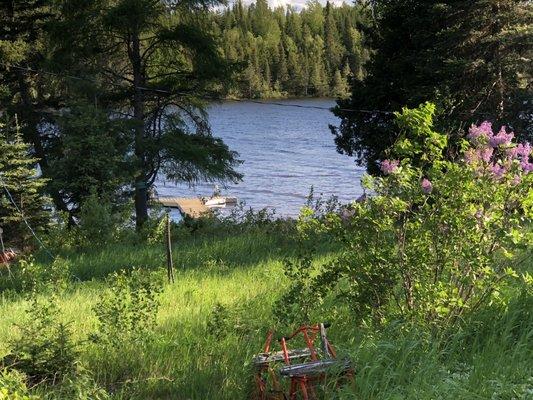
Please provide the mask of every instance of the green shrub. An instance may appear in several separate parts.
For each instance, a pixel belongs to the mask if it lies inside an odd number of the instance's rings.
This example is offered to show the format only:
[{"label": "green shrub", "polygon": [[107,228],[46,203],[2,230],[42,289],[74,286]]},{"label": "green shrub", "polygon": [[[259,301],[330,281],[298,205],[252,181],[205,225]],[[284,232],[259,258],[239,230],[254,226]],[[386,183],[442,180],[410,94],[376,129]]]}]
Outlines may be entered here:
[{"label": "green shrub", "polygon": [[303,323],[307,323],[311,322],[311,312],[322,300],[316,284],[315,275],[316,268],[313,265],[313,255],[309,252],[298,256],[296,260],[286,259],[284,262],[284,272],[286,276],[292,283],[287,292],[275,303],[276,315],[279,322],[286,323],[294,322]]},{"label": "green shrub", "polygon": [[65,376],[75,373],[77,364],[77,346],[74,342],[68,325],[59,321],[59,310],[55,298],[51,297],[45,301],[33,297],[26,311],[27,317],[25,323],[16,326],[20,332],[19,337],[10,343],[11,353],[4,358],[4,363],[9,367],[24,373],[32,383],[47,383],[54,384],[61,381]]},{"label": "green shrub", "polygon": [[44,397],[48,400],[107,400],[112,398],[109,393],[98,385],[87,371],[80,371],[78,374],[65,376],[61,383],[52,388],[48,387],[37,387],[35,392],[39,393],[42,391]]},{"label": "green shrub", "polygon": [[[332,212],[318,213],[309,208],[304,209],[299,219],[299,230],[306,237],[316,237],[325,233],[342,245],[343,251],[334,261],[322,266],[311,284],[310,293],[333,292],[360,317],[372,316],[379,321],[395,318],[452,323],[483,305],[506,300],[501,294],[521,274],[515,258],[532,241],[533,236],[527,228],[531,220],[533,165],[529,161],[532,149],[528,144],[512,144],[512,133],[507,133],[504,128],[494,134],[488,122],[470,128],[469,141],[463,141],[460,155],[454,159],[445,157],[448,137],[432,130],[434,105],[426,104],[414,110],[406,109],[396,115],[401,134],[390,153],[399,160],[383,160],[382,167],[384,176],[365,179],[366,187],[374,193],[366,200]],[[293,290],[310,276],[305,272],[296,276]],[[309,266],[303,262],[300,269],[304,272]]]},{"label": "green shrub", "polygon": [[112,213],[110,204],[101,199],[97,195],[93,194],[84,201],[81,209],[79,223],[77,230],[79,242],[81,246],[85,247],[105,244],[111,241],[115,232],[117,223],[116,219]]},{"label": "green shrub", "polygon": [[29,256],[21,259],[14,265],[10,269],[9,273],[1,275],[0,286],[5,290],[12,290],[13,292],[36,293],[52,292],[57,293],[66,289],[71,279],[71,266],[69,262],[62,258],[58,257],[51,263],[47,264],[36,261],[33,257]]},{"label": "green shrub", "polygon": [[10,370],[4,369],[0,371],[0,400],[38,400],[38,396],[31,396],[25,382],[26,378],[25,375],[20,372],[15,370]]},{"label": "green shrub", "polygon": [[155,327],[157,313],[160,305],[159,296],[163,288],[162,275],[135,268],[113,273],[107,280],[109,286],[93,309],[98,319],[98,331],[90,337],[94,342],[118,348],[122,343],[134,341],[141,343],[148,340]]}]

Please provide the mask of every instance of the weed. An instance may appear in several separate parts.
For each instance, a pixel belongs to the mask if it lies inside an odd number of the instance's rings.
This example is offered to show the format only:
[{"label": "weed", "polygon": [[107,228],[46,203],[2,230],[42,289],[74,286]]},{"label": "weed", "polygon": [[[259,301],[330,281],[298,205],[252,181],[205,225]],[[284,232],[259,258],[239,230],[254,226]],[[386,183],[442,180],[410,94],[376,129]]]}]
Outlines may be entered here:
[{"label": "weed", "polygon": [[108,345],[118,348],[126,341],[135,341],[142,342],[147,340],[155,326],[157,313],[160,305],[159,298],[163,286],[161,276],[141,269],[124,270],[113,274],[107,280],[109,287],[103,294],[101,299],[93,308],[98,320],[98,332],[90,336],[94,342]]}]

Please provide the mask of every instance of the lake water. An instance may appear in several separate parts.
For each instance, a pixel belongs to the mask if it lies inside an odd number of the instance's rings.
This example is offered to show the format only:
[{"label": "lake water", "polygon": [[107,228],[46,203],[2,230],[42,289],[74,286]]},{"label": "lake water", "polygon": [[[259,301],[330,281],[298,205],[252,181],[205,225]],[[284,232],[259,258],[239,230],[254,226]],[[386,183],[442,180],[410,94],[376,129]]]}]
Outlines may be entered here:
[{"label": "lake water", "polygon": [[[210,105],[209,117],[213,135],[222,138],[231,149],[238,152],[243,163],[238,169],[244,176],[243,181],[237,184],[230,184],[222,190],[223,194],[234,196],[254,209],[273,208],[280,216],[296,216],[303,205],[312,185],[316,195],[322,194],[326,197],[336,194],[342,202],[348,202],[358,197],[362,192],[360,181],[364,169],[356,166],[352,158],[337,153],[328,124],[338,125],[339,120],[327,110],[287,107],[271,104],[266,105],[249,102],[228,102]],[[192,189],[187,185],[175,185],[163,182],[158,182],[156,189],[160,196],[181,196],[185,197],[208,196],[213,193],[213,184],[199,184]],[[335,101],[326,99],[306,99],[304,100],[283,100],[283,104],[296,104],[308,106],[332,107]]]}]

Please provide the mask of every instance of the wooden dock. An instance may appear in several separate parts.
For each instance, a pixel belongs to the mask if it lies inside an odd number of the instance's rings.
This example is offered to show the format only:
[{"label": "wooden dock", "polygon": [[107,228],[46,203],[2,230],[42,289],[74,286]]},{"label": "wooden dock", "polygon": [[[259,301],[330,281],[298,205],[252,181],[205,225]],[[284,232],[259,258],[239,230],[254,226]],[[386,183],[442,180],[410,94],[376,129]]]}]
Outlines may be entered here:
[{"label": "wooden dock", "polygon": [[193,218],[199,218],[208,215],[210,212],[209,208],[203,203],[201,199],[197,198],[164,197],[160,197],[153,200],[161,204],[165,207],[176,208],[179,210],[182,215],[187,216]]}]

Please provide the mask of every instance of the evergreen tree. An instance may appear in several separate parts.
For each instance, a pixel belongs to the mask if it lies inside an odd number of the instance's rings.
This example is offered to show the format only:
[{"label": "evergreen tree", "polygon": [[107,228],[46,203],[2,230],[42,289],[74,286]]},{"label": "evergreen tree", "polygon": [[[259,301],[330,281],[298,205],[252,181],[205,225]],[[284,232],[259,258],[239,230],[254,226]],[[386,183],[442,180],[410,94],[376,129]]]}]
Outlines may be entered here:
[{"label": "evergreen tree", "polygon": [[280,42],[279,48],[279,54],[278,59],[279,59],[277,71],[276,75],[276,79],[281,87],[286,87],[289,80],[289,76],[287,60],[285,53],[285,49],[283,43],[284,42]]},{"label": "evergreen tree", "polygon": [[345,52],[340,42],[336,23],[331,4],[328,0],[324,11],[325,13],[324,31],[325,51],[326,63],[330,76],[341,64],[343,56]]},{"label": "evergreen tree", "polygon": [[355,79],[360,80],[364,79],[364,66],[369,58],[369,53],[368,49],[364,47],[362,40],[362,35],[357,29],[353,27],[349,27],[347,30],[347,41],[348,55],[349,65],[351,70],[354,75]]},{"label": "evergreen tree", "polygon": [[286,13],[286,26],[285,31],[287,36],[291,38],[297,43],[302,43],[302,36],[301,19],[299,14],[288,5]]},{"label": "evergreen tree", "polygon": [[[25,142],[31,144],[31,150],[38,160],[40,168],[44,176],[49,176],[50,171],[48,157],[49,153],[48,149],[52,136],[44,134],[41,127],[48,124],[53,124],[53,115],[49,112],[60,108],[65,102],[64,87],[58,83],[56,79],[45,74],[39,74],[38,71],[46,66],[45,52],[49,45],[47,39],[46,26],[57,16],[51,0],[18,0],[0,2],[0,111],[12,115],[17,114],[21,133]],[[69,210],[58,191],[49,191],[57,209],[64,211]]]},{"label": "evergreen tree", "polygon": [[310,41],[309,53],[311,62],[310,68],[311,67],[309,82],[310,89],[318,96],[325,96],[329,91],[329,86],[324,59],[324,42],[318,35]]},{"label": "evergreen tree", "polygon": [[[475,1],[450,1],[441,3],[446,19],[446,25],[439,34],[441,38],[436,44],[435,51],[439,65],[445,66],[437,77],[446,85],[451,105],[456,108],[450,115],[468,123],[485,119],[491,119],[501,123],[511,124],[511,127],[522,134],[527,133],[525,139],[533,140],[533,124],[529,116],[533,114],[532,92],[533,22],[533,3],[529,1],[507,0],[479,0]],[[466,113],[466,117],[460,113]]]},{"label": "evergreen tree", "polygon": [[147,0],[63,0],[60,23],[56,27],[57,56],[66,55],[62,60],[64,65],[70,61],[77,68],[91,67],[96,78],[106,84],[101,89],[106,91],[103,97],[108,99],[107,106],[119,111],[132,110],[132,119],[135,124],[130,144],[134,154],[130,167],[136,174],[131,183],[134,188],[134,196],[137,226],[141,227],[148,218],[148,204],[150,190],[160,172],[169,180],[192,183],[201,180],[238,180],[241,176],[233,169],[238,163],[236,156],[220,139],[212,138],[200,98],[213,84],[228,78],[228,66],[220,57],[214,39],[205,28],[207,19],[201,10],[213,2],[200,0],[182,3]]},{"label": "evergreen tree", "polygon": [[532,102],[523,100],[531,99],[531,79],[529,63],[531,57],[532,23],[533,7],[529,1],[495,0],[457,1],[384,0],[375,2],[377,26],[372,42],[375,53],[367,68],[368,76],[361,82],[353,80],[350,99],[340,101],[335,114],[341,118],[341,125],[333,129],[338,150],[352,156],[371,171],[377,171],[377,161],[384,156],[383,152],[394,142],[397,132],[390,114],[378,112],[374,114],[346,112],[340,109],[370,109],[390,112],[399,111],[403,106],[414,107],[425,101],[433,101],[442,112],[437,121],[437,128],[448,133],[453,137],[460,136],[471,123],[489,119],[497,124],[508,123],[519,132],[531,132]]},{"label": "evergreen tree", "polygon": [[46,199],[43,195],[43,189],[46,184],[46,180],[38,176],[38,171],[36,167],[37,160],[30,155],[30,146],[23,142],[16,119],[14,123],[5,119],[0,125],[0,226],[3,230],[4,240],[13,245],[25,248],[32,244],[32,235],[24,220],[38,233],[43,231],[47,226],[50,220]]},{"label": "evergreen tree", "polygon": [[349,87],[348,83],[347,76],[343,74],[340,70],[337,70],[334,75],[333,80],[331,94],[333,97],[340,98],[346,98],[349,94]]},{"label": "evergreen tree", "polygon": [[79,211],[90,196],[96,196],[110,204],[118,206],[125,203],[127,196],[131,191],[131,181],[135,172],[130,168],[132,161],[132,156],[128,154],[132,135],[132,122],[119,118],[112,118],[105,112],[91,105],[81,104],[72,107],[69,112],[58,118],[57,125],[58,129],[61,133],[51,158],[51,181],[49,186],[61,192],[65,200],[69,205],[70,214],[79,216]]},{"label": "evergreen tree", "polygon": [[[271,9],[266,0],[260,0],[247,7],[241,2],[236,2],[231,8],[210,14],[214,27],[214,31],[224,38],[220,46],[223,53],[227,59],[240,62],[246,66],[240,75],[240,92],[234,94],[245,97],[259,97],[278,96],[282,94],[324,96],[331,92],[335,71],[343,69],[346,60],[350,59],[359,77],[363,76],[368,50],[363,47],[363,40],[354,27],[363,24],[360,15],[366,13],[363,6],[346,6],[336,7],[329,3],[324,7],[317,1],[311,2],[302,10],[298,12],[289,6]],[[235,20],[239,30],[242,34],[239,39],[234,33],[236,28],[228,28],[228,20]],[[314,41],[322,41],[323,49],[318,53],[312,49]],[[352,29],[358,35],[348,42],[349,46],[344,44],[351,35],[344,29]],[[240,43],[243,51],[236,50]],[[226,84],[226,92],[231,84]],[[244,22],[248,17],[250,24]],[[319,85],[314,88],[309,85]],[[355,55],[349,54],[353,50]]]}]

